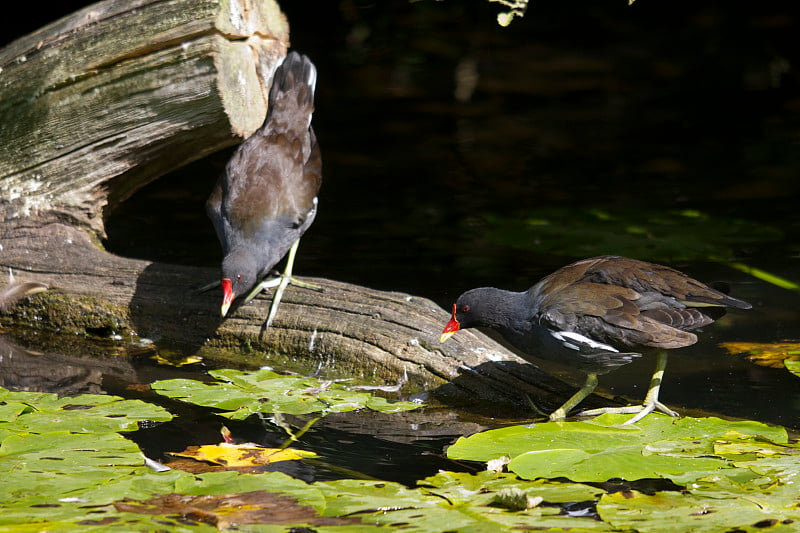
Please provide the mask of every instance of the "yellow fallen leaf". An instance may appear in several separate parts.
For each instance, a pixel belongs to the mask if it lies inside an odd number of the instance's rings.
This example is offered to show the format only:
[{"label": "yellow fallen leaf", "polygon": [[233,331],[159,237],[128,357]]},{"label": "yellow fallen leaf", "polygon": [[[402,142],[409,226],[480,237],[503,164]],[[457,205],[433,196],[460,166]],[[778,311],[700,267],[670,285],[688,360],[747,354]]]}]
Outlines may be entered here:
[{"label": "yellow fallen leaf", "polygon": [[764,343],[744,342],[727,342],[719,345],[731,354],[748,354],[747,359],[758,365],[773,368],[784,368],[784,360],[800,360],[800,343],[790,342]]},{"label": "yellow fallen leaf", "polygon": [[182,452],[170,452],[170,455],[189,458],[200,461],[204,461],[231,467],[261,466],[280,461],[295,460],[318,456],[313,452],[291,448],[279,449],[262,447],[252,443],[238,444],[222,443],[218,445],[189,446]]},{"label": "yellow fallen leaf", "polygon": [[197,363],[201,362],[203,358],[199,356],[188,356],[176,361],[172,361],[156,353],[151,358],[157,363],[161,365],[179,367]]}]

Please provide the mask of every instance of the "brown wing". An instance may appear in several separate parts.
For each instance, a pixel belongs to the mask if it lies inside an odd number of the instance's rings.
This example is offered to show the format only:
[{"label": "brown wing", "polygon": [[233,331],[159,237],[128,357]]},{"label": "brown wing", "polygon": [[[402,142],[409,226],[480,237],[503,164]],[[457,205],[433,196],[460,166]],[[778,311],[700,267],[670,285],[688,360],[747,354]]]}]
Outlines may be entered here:
[{"label": "brown wing", "polygon": [[316,137],[310,124],[314,108],[314,86],[316,79],[316,69],[307,57],[291,52],[275,73],[269,97],[270,108],[263,127],[243,142],[230,159],[207,204],[207,211],[219,233],[227,230],[225,223],[229,223],[232,229],[247,235],[255,235],[267,221],[277,221],[291,227],[300,227],[314,207],[321,182],[321,159]]},{"label": "brown wing", "polygon": [[604,256],[580,261],[567,266],[545,278],[532,289],[532,297],[538,300],[541,319],[553,327],[567,331],[580,331],[599,341],[630,347],[676,348],[693,344],[698,340],[690,331],[713,322],[715,318],[702,310],[704,306],[730,306],[748,308],[749,304],[721,293],[669,267],[620,257]]}]

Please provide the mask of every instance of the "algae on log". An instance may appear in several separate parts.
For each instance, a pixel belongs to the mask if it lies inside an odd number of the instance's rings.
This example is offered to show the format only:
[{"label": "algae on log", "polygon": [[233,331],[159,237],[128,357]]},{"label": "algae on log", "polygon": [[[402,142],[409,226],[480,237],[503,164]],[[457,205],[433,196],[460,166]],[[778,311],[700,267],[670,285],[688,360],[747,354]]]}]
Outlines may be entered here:
[{"label": "algae on log", "polygon": [[168,344],[179,344],[194,351],[217,347],[248,351],[247,361],[282,356],[319,362],[334,373],[393,383],[407,373],[411,389],[436,390],[449,399],[473,403],[477,400],[521,402],[527,396],[548,407],[560,405],[572,389],[521,360],[482,334],[466,330],[443,346],[437,340],[448,313],[424,298],[378,291],[323,279],[314,279],[321,292],[289,286],[273,327],[262,330],[270,295],[263,295],[220,320],[218,292],[199,293],[194,289],[219,277],[218,270],[154,263],[115,256],[102,249],[104,211],[165,173],[245,138],[263,122],[271,74],[288,47],[288,26],[275,1],[223,0],[111,0],[94,4],[13,43],[0,52],[0,138],[6,154],[0,162],[0,267],[13,270],[20,280],[47,284],[51,289],[14,308],[2,321],[66,333],[127,332]]}]

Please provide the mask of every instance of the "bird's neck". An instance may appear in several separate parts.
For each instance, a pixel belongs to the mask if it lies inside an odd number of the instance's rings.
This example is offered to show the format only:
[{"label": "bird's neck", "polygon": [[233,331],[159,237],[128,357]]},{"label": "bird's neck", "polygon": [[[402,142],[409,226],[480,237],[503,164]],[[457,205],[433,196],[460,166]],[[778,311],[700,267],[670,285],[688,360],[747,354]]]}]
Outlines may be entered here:
[{"label": "bird's neck", "polygon": [[521,332],[528,328],[534,311],[530,306],[530,301],[526,292],[517,292],[491,288],[490,297],[485,300],[485,307],[482,312],[481,325],[495,329],[502,332],[507,331]]}]

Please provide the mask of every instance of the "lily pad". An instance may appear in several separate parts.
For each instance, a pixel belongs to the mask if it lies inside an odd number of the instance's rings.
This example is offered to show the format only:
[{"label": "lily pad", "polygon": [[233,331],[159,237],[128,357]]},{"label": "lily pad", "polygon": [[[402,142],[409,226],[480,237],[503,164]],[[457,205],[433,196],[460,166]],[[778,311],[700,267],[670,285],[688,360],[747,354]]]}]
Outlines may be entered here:
[{"label": "lily pad", "polygon": [[702,495],[673,492],[661,492],[650,495],[635,491],[619,492],[603,496],[598,506],[598,512],[603,520],[620,529],[634,529],[639,532],[678,533],[686,532],[751,531],[791,532],[796,530],[800,514],[793,501],[796,494],[796,487],[784,491],[792,490],[792,497],[765,496],[758,498],[722,491]]},{"label": "lily pad", "polygon": [[141,421],[169,421],[173,416],[161,407],[136,400],[127,400],[116,396],[106,395],[86,395],[59,398],[56,394],[46,393],[16,392],[0,389],[0,430],[37,433],[64,431],[75,433],[95,433],[138,430]]},{"label": "lily pad", "polygon": [[800,361],[792,360],[786,360],[784,363],[786,368],[792,373],[796,376],[800,377]]},{"label": "lily pad", "polygon": [[616,426],[628,418],[623,415],[608,414],[589,421],[544,423],[528,426],[514,426],[485,432],[460,439],[446,451],[451,459],[487,461],[506,455],[512,458],[507,469],[526,479],[565,477],[576,482],[599,482],[614,478],[623,478],[631,481],[646,478],[666,478],[682,483],[734,467],[725,450],[714,450],[714,443],[722,438],[728,443],[749,442],[752,435],[771,443],[786,444],[788,439],[785,429],[749,421],[731,422],[715,418],[684,418],[677,420],[658,414],[650,415],[633,426]]},{"label": "lily pad", "polygon": [[343,412],[367,408],[372,410],[389,413],[416,409],[420,404],[400,401],[393,402],[366,392],[349,390],[339,383],[306,377],[288,376],[264,369],[253,372],[226,369],[209,372],[212,376],[223,381],[215,383],[203,383],[195,380],[179,379],[157,381],[151,385],[154,390],[167,396],[198,405],[230,411],[221,415],[234,419],[244,419],[255,413],[271,413],[298,414]]}]

